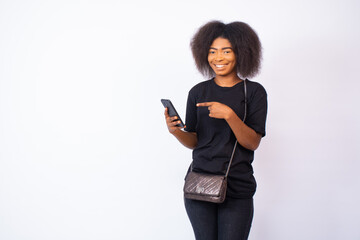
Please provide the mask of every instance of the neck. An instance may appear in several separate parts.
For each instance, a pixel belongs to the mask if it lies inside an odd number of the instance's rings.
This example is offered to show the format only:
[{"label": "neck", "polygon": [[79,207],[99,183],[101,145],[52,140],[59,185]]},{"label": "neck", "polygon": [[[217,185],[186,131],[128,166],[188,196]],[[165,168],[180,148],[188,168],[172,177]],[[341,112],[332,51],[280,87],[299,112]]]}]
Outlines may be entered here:
[{"label": "neck", "polygon": [[216,75],[215,79],[214,80],[219,86],[226,87],[231,87],[244,80],[240,79],[236,74],[234,75],[228,76],[224,76]]}]

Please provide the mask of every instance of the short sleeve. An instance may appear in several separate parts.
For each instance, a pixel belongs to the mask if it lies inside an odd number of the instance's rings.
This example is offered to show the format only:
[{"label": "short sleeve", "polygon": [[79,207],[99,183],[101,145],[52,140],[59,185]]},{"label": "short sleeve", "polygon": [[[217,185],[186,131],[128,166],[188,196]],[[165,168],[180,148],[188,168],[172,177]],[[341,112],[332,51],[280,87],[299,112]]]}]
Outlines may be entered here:
[{"label": "short sleeve", "polygon": [[256,87],[254,90],[253,95],[252,93],[249,100],[248,98],[248,111],[247,116],[245,122],[248,126],[258,133],[262,135],[264,137],[266,134],[265,126],[266,122],[267,112],[267,94],[265,89],[259,84],[258,83]]},{"label": "short sleeve", "polygon": [[193,89],[189,91],[187,102],[186,113],[186,121],[185,123],[186,127],[184,130],[188,132],[196,132],[197,116],[196,98],[195,97],[194,89]]}]

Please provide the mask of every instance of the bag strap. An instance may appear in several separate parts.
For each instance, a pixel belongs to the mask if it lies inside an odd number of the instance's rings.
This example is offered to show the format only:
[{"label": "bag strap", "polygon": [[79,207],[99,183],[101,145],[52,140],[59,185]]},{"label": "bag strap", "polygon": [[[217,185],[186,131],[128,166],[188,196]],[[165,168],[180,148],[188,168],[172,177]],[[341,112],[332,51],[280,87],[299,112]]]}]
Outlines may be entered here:
[{"label": "bag strap", "polygon": [[[244,88],[245,104],[245,109],[244,113],[243,122],[245,123],[247,112],[247,93],[246,78],[244,81]],[[232,162],[235,152],[238,141],[236,140],[232,153],[229,163],[225,176],[225,178],[227,178]]]}]

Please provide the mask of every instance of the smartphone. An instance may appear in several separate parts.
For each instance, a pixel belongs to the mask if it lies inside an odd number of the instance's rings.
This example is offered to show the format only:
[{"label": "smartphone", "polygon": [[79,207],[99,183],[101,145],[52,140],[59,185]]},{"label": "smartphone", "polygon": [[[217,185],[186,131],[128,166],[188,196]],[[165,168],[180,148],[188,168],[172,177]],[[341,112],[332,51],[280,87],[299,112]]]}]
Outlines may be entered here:
[{"label": "smartphone", "polygon": [[179,115],[176,110],[171,101],[167,99],[161,99],[161,101],[164,107],[167,108],[168,108],[168,112],[169,116],[174,117],[172,116],[176,116],[179,118],[177,119],[176,120],[176,121],[180,121],[181,123],[176,125],[176,126],[181,127],[185,127],[185,126]]}]

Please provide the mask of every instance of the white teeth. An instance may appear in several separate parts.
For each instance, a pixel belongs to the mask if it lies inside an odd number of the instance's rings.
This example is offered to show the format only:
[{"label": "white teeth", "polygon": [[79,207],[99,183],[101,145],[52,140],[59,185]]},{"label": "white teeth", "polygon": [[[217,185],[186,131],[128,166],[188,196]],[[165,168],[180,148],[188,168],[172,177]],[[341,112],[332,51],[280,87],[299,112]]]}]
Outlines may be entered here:
[{"label": "white teeth", "polygon": [[219,68],[226,66],[224,65],[214,65]]}]

